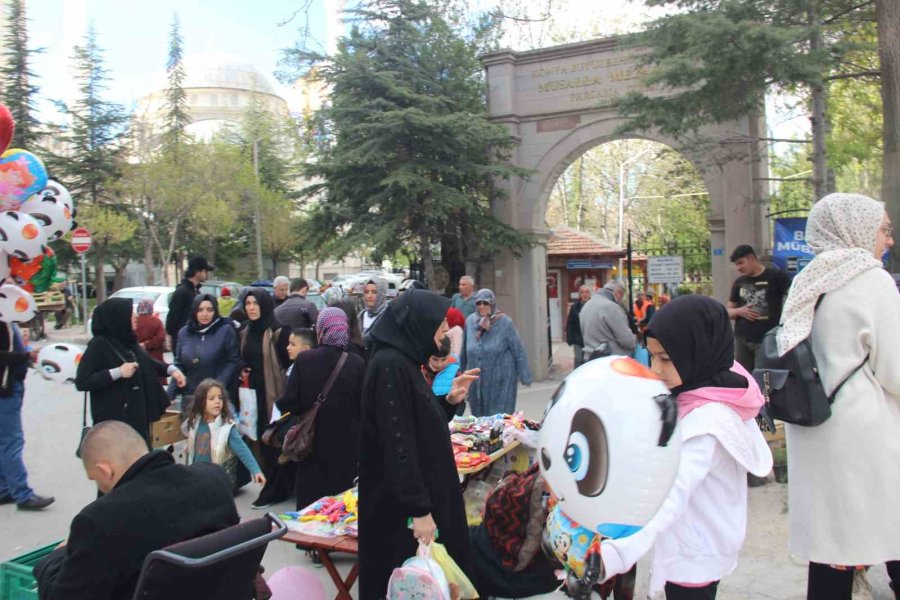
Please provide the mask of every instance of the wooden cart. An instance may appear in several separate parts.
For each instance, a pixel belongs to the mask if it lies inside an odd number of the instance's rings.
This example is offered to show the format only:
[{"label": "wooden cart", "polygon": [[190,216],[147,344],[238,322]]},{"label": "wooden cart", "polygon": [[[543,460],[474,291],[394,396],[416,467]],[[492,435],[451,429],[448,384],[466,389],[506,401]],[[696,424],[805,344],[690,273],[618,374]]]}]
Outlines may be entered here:
[{"label": "wooden cart", "polygon": [[30,338],[33,342],[42,339],[45,335],[45,314],[53,313],[64,310],[66,307],[65,294],[60,290],[52,290],[45,292],[32,294],[37,306],[37,313],[34,318],[24,324],[29,328]]}]

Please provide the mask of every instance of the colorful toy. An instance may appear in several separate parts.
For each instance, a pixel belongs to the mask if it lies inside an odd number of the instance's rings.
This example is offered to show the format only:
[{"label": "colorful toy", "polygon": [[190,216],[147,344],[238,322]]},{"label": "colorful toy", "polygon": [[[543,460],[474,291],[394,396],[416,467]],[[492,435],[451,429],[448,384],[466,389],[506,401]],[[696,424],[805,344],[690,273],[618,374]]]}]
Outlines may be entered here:
[{"label": "colorful toy", "polygon": [[25,290],[32,293],[41,293],[47,291],[52,284],[56,282],[57,260],[55,254],[51,248],[45,247],[44,255],[25,261],[15,257],[9,259],[10,275],[14,282]]},{"label": "colorful toy", "polygon": [[677,408],[668,390],[649,369],[630,358],[614,356],[591,361],[570,374],[555,392],[548,407],[540,436],[540,460],[543,476],[560,503],[560,510],[590,531],[612,538],[626,537],[636,532],[654,516],[667,496],[676,475],[681,444],[676,428]]},{"label": "colorful toy", "polygon": [[38,221],[29,215],[13,211],[0,212],[0,248],[10,255],[25,260],[31,259],[42,255],[44,251],[44,243],[46,239],[46,234]]},{"label": "colorful toy", "polygon": [[9,149],[0,156],[0,210],[17,210],[26,199],[44,189],[47,183],[47,173],[45,167],[38,157],[27,151],[20,149]]},{"label": "colorful toy", "polygon": [[395,568],[389,581],[387,596],[388,600],[450,600],[451,596],[448,579],[440,565],[431,558],[429,547],[420,543],[417,555],[406,560],[401,567]]},{"label": "colorful toy", "polygon": [[66,188],[60,184],[51,180],[43,190],[27,199],[19,208],[19,212],[31,215],[41,224],[45,231],[47,242],[51,242],[62,237],[72,229],[74,222],[74,205],[71,196]]},{"label": "colorful toy", "polygon": [[565,568],[580,578],[585,574],[585,560],[591,546],[600,543],[600,535],[578,524],[563,513],[557,503],[550,512],[542,534],[542,541],[545,551],[556,558]]},{"label": "colorful toy", "polygon": [[74,382],[78,365],[84,352],[84,347],[79,345],[64,343],[47,345],[39,351],[37,362],[38,370],[45,379],[59,383]]},{"label": "colorful toy", "polygon": [[37,313],[37,308],[33,297],[29,294],[17,286],[9,284],[4,284],[0,286],[0,321],[11,322],[25,322],[31,320]]}]

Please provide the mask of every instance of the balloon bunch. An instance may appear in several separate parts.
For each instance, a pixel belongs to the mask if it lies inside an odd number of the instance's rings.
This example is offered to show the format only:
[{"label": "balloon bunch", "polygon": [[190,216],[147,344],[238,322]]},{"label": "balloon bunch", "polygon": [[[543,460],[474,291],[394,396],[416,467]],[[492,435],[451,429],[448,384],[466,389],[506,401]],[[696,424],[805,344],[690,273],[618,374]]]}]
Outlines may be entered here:
[{"label": "balloon bunch", "polygon": [[15,122],[8,108],[0,104],[0,284],[0,320],[24,322],[33,318],[36,313],[36,306],[31,294],[44,292],[53,284],[65,279],[56,275],[57,259],[47,244],[62,237],[74,227],[74,204],[71,196],[64,186],[48,179],[46,168],[38,157],[23,149],[8,149],[15,130]]}]

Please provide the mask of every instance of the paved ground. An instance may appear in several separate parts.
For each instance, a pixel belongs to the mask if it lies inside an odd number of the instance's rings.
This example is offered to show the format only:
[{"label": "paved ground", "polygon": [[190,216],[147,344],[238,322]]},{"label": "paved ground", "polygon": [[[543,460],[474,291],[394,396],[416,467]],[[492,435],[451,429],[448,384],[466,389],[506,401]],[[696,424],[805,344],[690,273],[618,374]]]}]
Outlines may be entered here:
[{"label": "paved ground", "polygon": [[[30,474],[31,485],[38,493],[55,495],[58,501],[44,513],[21,513],[12,506],[0,506],[0,560],[5,560],[34,548],[66,537],[71,519],[83,506],[95,498],[95,488],[84,476],[80,463],[73,455],[80,429],[82,397],[71,384],[59,385],[46,381],[33,371],[27,379],[24,414],[26,441],[25,458]],[[805,594],[805,566],[792,559],[787,550],[787,486],[774,484],[750,491],[750,519],[748,535],[737,571],[722,582],[719,595],[721,600],[764,599],[802,599]],[[547,381],[520,390],[519,405],[531,418],[540,418],[547,401],[558,383]],[[264,564],[269,574],[286,565],[310,566],[304,555],[289,544],[273,542],[266,553]],[[870,576],[875,600],[891,599],[884,568],[876,566]],[[250,484],[236,499],[240,513],[245,518],[260,515],[248,507],[259,489]],[[555,348],[556,364],[551,376],[558,378],[571,367],[571,352],[565,347]],[[57,333],[50,331],[55,340],[83,341],[83,336],[69,328]],[[639,568],[639,598],[645,596],[647,567],[643,563]],[[323,568],[316,571],[332,598],[334,589]],[[350,557],[337,557],[339,568],[346,573],[351,565]],[[289,511],[294,507],[286,504],[274,508]]]}]

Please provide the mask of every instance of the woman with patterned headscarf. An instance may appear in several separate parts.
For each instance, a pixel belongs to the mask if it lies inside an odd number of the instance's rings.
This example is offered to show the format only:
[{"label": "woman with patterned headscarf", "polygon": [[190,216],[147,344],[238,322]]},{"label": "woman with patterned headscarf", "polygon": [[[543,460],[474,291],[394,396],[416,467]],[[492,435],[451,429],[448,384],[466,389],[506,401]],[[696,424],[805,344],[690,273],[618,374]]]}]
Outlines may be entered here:
[{"label": "woman with patterned headscarf", "polygon": [[488,289],[481,289],[475,295],[476,312],[466,318],[465,339],[465,369],[481,368],[480,379],[473,383],[469,395],[471,413],[476,416],[488,416],[500,413],[515,413],[517,397],[517,381],[529,386],[533,379],[525,350],[512,320],[497,309],[494,293]]},{"label": "woman with patterned headscarf", "polygon": [[854,566],[886,563],[895,593],[900,591],[900,432],[900,365],[895,348],[900,335],[900,296],[892,278],[882,267],[882,256],[893,243],[893,228],[882,203],[858,194],[831,194],[816,202],[808,217],[806,240],[816,256],[795,278],[783,309],[782,326],[777,338],[780,353],[785,353],[809,337],[825,389],[829,394],[846,378],[832,405],[832,417],[817,427],[786,425],[789,466],[790,552],[809,562],[808,598],[851,599]]},{"label": "woman with patterned headscarf", "polygon": [[153,300],[145,299],[138,301],[134,329],[140,346],[144,348],[151,357],[160,362],[164,361],[163,355],[166,333],[162,321],[154,313]]},{"label": "woman with patterned headscarf", "polygon": [[363,308],[360,313],[360,322],[363,334],[366,334],[375,321],[387,305],[388,301],[387,297],[388,285],[385,279],[378,277],[373,277],[365,282],[363,289]]},{"label": "woman with patterned headscarf", "polygon": [[325,400],[319,408],[315,425],[314,447],[311,454],[297,465],[296,482],[296,497],[298,510],[325,496],[337,494],[353,486],[357,473],[362,385],[365,373],[365,361],[357,354],[348,352],[351,337],[347,314],[338,307],[327,307],[319,314],[317,324],[318,347],[299,354],[287,382],[284,393],[277,404],[282,413],[302,414],[313,406],[338,364],[343,354],[347,353],[346,361],[339,371]]}]

